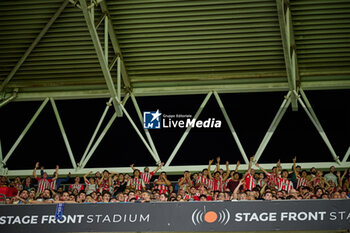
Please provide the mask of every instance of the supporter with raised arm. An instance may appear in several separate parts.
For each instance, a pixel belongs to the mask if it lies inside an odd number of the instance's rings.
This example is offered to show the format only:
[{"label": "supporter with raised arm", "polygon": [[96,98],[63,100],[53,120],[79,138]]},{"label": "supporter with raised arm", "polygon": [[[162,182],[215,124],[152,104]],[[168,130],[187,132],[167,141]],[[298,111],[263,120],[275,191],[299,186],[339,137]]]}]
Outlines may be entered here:
[{"label": "supporter with raised arm", "polygon": [[219,166],[218,164],[220,160],[220,157],[218,157],[217,160],[218,162],[216,166],[217,167],[216,171],[217,170],[214,174],[214,177],[212,177],[210,169],[211,169],[211,165],[213,161],[214,160],[210,160],[209,162],[208,169],[208,174],[209,178],[212,182],[212,185],[211,190],[215,192],[216,191],[222,192],[224,191],[224,187],[223,184],[227,179],[229,175],[229,164],[227,160],[226,165],[226,172],[225,177],[221,177],[221,175],[218,168],[219,168]]},{"label": "supporter with raised arm", "polygon": [[338,178],[338,187],[341,189],[343,189],[343,181],[347,173],[347,171],[346,169],[341,177],[341,172],[339,171],[336,173]]},{"label": "supporter with raised arm", "polygon": [[100,179],[99,180],[98,184],[99,192],[102,193],[105,191],[111,192],[110,191],[110,187],[112,187],[112,179],[109,172],[106,170],[104,170],[102,174],[102,178]]},{"label": "supporter with raised arm", "polygon": [[251,191],[252,191],[252,189],[256,187],[256,182],[254,178],[254,173],[252,171],[252,165],[254,157],[252,157],[254,156],[250,157],[250,159],[247,172],[245,174],[245,189]]},{"label": "supporter with raised arm", "polygon": [[245,186],[245,182],[246,182],[244,178],[242,178],[239,182],[239,183],[233,192],[233,200],[240,200],[239,196],[238,196],[240,188]]},{"label": "supporter with raised arm", "polygon": [[232,193],[238,185],[240,180],[239,181],[240,176],[238,172],[239,164],[240,166],[240,161],[237,161],[235,170],[230,172],[231,177],[228,180],[227,184],[227,188],[229,188]]},{"label": "supporter with raised arm", "polygon": [[[69,181],[71,174],[72,173],[67,173],[69,174],[65,177],[67,178],[57,178],[57,179],[52,181],[50,184],[50,189],[56,190],[60,187],[62,183],[67,182]],[[44,166],[41,166],[41,171],[40,169],[41,175],[43,177],[44,170]],[[58,169],[56,173],[56,170],[53,174],[53,177],[55,177],[57,172],[57,177],[58,175]],[[51,179],[49,176],[48,179]],[[57,166],[59,169],[58,165]]]},{"label": "supporter with raised arm", "polygon": [[155,186],[154,188],[155,190],[158,189],[160,194],[167,194],[171,193],[173,188],[170,181],[167,179],[166,172],[161,172],[159,178],[154,181]]},{"label": "supporter with raised arm", "polygon": [[86,185],[86,186],[85,190],[87,195],[89,195],[93,192],[96,192],[97,190],[97,186],[95,182],[95,179],[92,177],[91,176],[88,180],[87,177],[87,176],[91,175],[93,173],[91,170],[90,172],[84,175],[83,178]]},{"label": "supporter with raised arm", "polygon": [[276,172],[275,174],[277,182],[276,182],[279,191],[284,190],[288,192],[292,189],[293,189],[293,183],[289,180],[288,179],[289,172],[285,169],[283,169],[281,173],[281,177],[277,177],[279,176],[279,170],[280,166],[277,166]]},{"label": "supporter with raised arm", "polygon": [[56,175],[52,179],[48,179],[47,177],[47,173],[45,171],[43,174],[42,178],[39,178],[36,173],[36,172],[39,167],[39,162],[37,162],[33,171],[33,175],[34,177],[38,182],[37,194],[38,193],[43,193],[46,188],[47,190],[50,186],[50,184],[51,182],[56,180],[57,179],[58,169],[59,168],[57,164],[56,169]]},{"label": "supporter with raised arm", "polygon": [[144,181],[140,177],[140,171],[137,169],[135,169],[133,173],[134,177],[130,180],[128,181],[127,186],[128,189],[144,191],[146,188]]},{"label": "supporter with raised arm", "polygon": [[299,172],[296,167],[296,157],[294,157],[293,160],[293,171],[296,177],[297,181],[297,183],[296,188],[298,189],[300,187],[304,187],[308,185],[308,182],[306,178],[307,174],[306,171],[302,171],[301,177],[299,173]]},{"label": "supporter with raised arm", "polygon": [[276,183],[276,174],[275,176],[277,167],[278,163],[279,165],[280,163],[280,159],[277,163],[276,167],[275,165],[272,169],[272,173],[268,172],[257,163],[254,165],[257,167],[262,171],[264,172],[268,179],[268,184],[270,187],[271,183]]},{"label": "supporter with raised arm", "polygon": [[[145,167],[144,170],[144,172],[140,172],[140,177],[144,182],[147,190],[149,190],[151,187],[150,183],[151,179],[156,172],[164,165],[164,162],[161,162],[158,167],[154,170],[150,172],[149,171],[149,167]],[[134,165],[135,164],[131,164],[130,166],[134,172],[134,169],[135,171]]]}]

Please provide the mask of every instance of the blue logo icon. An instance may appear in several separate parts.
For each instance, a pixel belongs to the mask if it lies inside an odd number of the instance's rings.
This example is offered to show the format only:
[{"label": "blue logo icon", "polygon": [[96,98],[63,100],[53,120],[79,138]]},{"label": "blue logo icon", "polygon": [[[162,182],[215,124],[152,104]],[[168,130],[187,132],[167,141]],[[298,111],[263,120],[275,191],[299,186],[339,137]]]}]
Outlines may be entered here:
[{"label": "blue logo icon", "polygon": [[143,112],[143,125],[144,129],[160,129],[161,127],[161,114],[158,109],[155,113],[155,111],[151,111]]}]

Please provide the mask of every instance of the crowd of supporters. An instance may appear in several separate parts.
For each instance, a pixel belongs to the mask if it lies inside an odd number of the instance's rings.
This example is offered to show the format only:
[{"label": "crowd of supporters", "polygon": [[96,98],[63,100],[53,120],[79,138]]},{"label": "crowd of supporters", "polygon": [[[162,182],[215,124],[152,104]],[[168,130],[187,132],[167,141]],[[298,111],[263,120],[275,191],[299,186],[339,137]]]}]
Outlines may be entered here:
[{"label": "crowd of supporters", "polygon": [[33,177],[29,176],[22,180],[18,177],[11,181],[5,176],[0,176],[0,188],[8,187],[14,190],[12,197],[7,197],[5,203],[10,204],[69,203],[135,202],[140,203],[146,202],[187,201],[228,201],[251,200],[281,200],[288,199],[292,200],[307,199],[346,199],[350,197],[350,168],[344,171],[336,171],[333,165],[325,176],[322,171],[312,167],[309,172],[296,165],[296,158],[293,159],[293,166],[291,170],[283,169],[279,160],[270,172],[266,170],[257,163],[255,165],[260,173],[253,169],[253,157],[251,157],[247,171],[239,174],[240,161],[237,162],[235,170],[229,171],[229,162],[226,162],[226,170],[220,169],[220,157],[217,157],[214,171],[211,170],[214,160],[210,160],[208,168],[193,174],[185,170],[183,176],[175,183],[170,182],[166,173],[162,171],[159,175],[154,175],[162,168],[163,162],[154,171],[150,171],[148,167],[144,168],[142,172],[131,165],[133,175],[107,171],[85,174],[82,178],[78,176],[74,178],[74,183],[69,185],[62,185],[71,179],[71,173],[64,178],[58,178],[59,170],[58,165],[52,177],[48,177],[42,166],[40,170],[41,174],[38,176],[39,163],[36,163],[33,173]]}]

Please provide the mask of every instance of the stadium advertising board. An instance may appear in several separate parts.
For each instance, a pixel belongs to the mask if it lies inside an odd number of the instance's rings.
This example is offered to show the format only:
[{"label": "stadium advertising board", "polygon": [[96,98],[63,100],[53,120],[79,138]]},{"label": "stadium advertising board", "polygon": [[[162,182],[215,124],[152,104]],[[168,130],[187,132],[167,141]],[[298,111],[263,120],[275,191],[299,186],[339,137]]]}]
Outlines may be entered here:
[{"label": "stadium advertising board", "polygon": [[300,200],[296,201],[258,201],[212,202],[130,203],[82,204],[46,205],[0,205],[0,232],[38,232],[42,233],[49,232],[120,232],[131,231],[135,232],[160,231],[246,231],[289,230],[339,230],[350,229],[350,200]]}]

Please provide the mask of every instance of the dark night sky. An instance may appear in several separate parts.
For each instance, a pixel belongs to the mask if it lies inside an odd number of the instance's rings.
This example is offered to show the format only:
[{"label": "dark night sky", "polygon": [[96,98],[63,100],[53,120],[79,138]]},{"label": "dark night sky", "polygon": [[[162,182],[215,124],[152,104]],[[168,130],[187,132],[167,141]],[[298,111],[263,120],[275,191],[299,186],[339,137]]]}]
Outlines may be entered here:
[{"label": "dark night sky", "polygon": [[[299,162],[310,162],[333,161],[328,149],[300,105],[298,112],[287,111],[261,158],[259,162],[275,162],[279,158],[284,162],[291,162],[292,156],[296,155]],[[221,98],[248,156],[253,155],[256,151],[263,137],[282,101],[285,93],[260,93],[222,94]],[[54,168],[55,164],[60,164],[61,168],[70,168],[71,164],[50,103],[48,104],[7,163],[9,169],[32,169],[36,161],[40,161],[47,168]],[[223,124],[221,129],[192,129],[171,165],[197,165],[206,164],[209,159],[220,154],[223,160],[229,160],[232,164],[238,160],[243,160],[235,143],[214,96],[213,95],[202,113],[200,119],[211,117],[222,120]],[[127,117],[117,119],[87,165],[87,167],[103,167],[126,166],[134,162],[137,166],[148,165],[154,165],[154,161],[127,119]],[[317,115],[337,154],[342,158],[349,146],[350,130],[350,91],[345,89],[340,91],[310,91],[306,93]],[[105,107],[106,98],[95,100],[84,100],[56,101],[57,105],[77,162],[81,157]],[[38,107],[41,102],[13,102],[0,109],[0,137],[3,149],[5,155]],[[141,111],[154,111],[158,109],[163,113],[170,114],[182,113],[194,115],[206,95],[183,96],[137,97]],[[163,129],[150,131],[162,161],[166,161],[185,129]],[[141,130],[141,126],[130,99],[125,106]],[[106,119],[112,116],[112,107]]]}]

